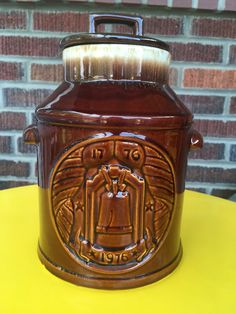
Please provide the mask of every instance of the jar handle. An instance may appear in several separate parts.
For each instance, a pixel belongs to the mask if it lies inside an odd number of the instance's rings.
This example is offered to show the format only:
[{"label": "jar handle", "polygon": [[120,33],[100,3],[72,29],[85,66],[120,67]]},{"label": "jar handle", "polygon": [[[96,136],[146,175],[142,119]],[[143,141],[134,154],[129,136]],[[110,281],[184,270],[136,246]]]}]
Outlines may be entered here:
[{"label": "jar handle", "polygon": [[38,144],[39,142],[39,138],[38,129],[36,125],[30,125],[24,130],[23,139],[26,144]]},{"label": "jar handle", "polygon": [[190,144],[190,148],[191,150],[201,148],[203,147],[203,138],[201,134],[196,130],[193,130],[191,135]]},{"label": "jar handle", "polygon": [[140,17],[133,17],[124,15],[110,14],[91,14],[89,17],[89,32],[92,33],[96,33],[97,26],[100,24],[105,23],[112,23],[125,24],[130,26],[133,30],[133,35],[138,36],[142,36],[143,34],[143,19]]}]

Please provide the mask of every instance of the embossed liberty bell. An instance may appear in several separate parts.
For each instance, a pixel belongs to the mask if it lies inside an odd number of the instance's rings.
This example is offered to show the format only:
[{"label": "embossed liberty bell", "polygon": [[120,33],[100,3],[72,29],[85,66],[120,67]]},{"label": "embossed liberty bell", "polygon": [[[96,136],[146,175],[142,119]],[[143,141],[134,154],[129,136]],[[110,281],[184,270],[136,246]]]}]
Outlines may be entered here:
[{"label": "embossed liberty bell", "polygon": [[[131,235],[132,231],[132,227],[130,215],[130,199],[129,192],[125,190],[126,186],[123,182],[125,175],[125,171],[121,172],[118,178],[113,179],[109,177],[108,173],[103,169],[102,170],[107,183],[106,186],[107,191],[101,195],[101,200],[99,214],[98,224],[96,230],[98,234],[97,239],[97,243],[105,247],[124,247],[132,243],[132,239]],[[104,238],[103,234],[108,234],[109,234],[107,238]]]},{"label": "embossed liberty bell", "polygon": [[[65,81],[40,105],[36,109],[36,124],[28,127],[23,134],[25,142],[38,145],[38,177],[40,204],[40,231],[38,249],[39,258],[49,271],[62,278],[76,284],[90,287],[114,289],[136,287],[156,281],[173,271],[181,259],[182,249],[180,238],[180,225],[185,182],[185,176],[188,150],[202,146],[202,136],[192,129],[192,115],[168,85],[168,78],[170,58],[169,47],[163,42],[152,38],[142,37],[142,18],[136,17],[106,14],[92,14],[90,18],[90,33],[73,35],[65,38],[61,43],[65,72]],[[97,33],[97,26],[103,23],[116,23],[128,25],[132,34],[117,34]]]}]

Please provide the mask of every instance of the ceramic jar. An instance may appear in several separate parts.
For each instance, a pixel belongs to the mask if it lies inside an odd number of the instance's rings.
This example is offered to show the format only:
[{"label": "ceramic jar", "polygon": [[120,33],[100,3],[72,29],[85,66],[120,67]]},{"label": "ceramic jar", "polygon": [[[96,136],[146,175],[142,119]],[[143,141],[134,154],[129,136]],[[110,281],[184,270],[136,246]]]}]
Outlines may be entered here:
[{"label": "ceramic jar", "polygon": [[[180,237],[180,227],[185,181],[186,166],[189,149],[202,147],[202,136],[192,129],[192,115],[168,85],[170,55],[167,44],[158,40],[142,36],[142,19],[134,16],[104,15],[90,15],[90,33],[72,35],[61,41],[66,79],[43,103],[36,108],[36,124],[28,127],[24,133],[25,142],[38,145],[38,177],[40,208],[40,231],[38,249],[40,260],[52,273],[75,284],[98,288],[114,289],[136,287],[153,282],[169,274],[180,262],[182,251]],[[126,24],[132,28],[133,35],[97,33],[97,25],[108,22]]]}]

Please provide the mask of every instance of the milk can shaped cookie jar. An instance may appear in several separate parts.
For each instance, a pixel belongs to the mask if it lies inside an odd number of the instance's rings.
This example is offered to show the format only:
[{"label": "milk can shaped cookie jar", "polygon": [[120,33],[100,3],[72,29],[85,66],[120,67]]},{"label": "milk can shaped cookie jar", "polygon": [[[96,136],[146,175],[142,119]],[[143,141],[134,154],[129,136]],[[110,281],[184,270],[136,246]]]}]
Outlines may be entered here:
[{"label": "milk can shaped cookie jar", "polygon": [[[38,177],[40,208],[40,231],[38,249],[39,258],[49,271],[62,278],[76,284],[90,287],[114,289],[137,287],[159,280],[175,269],[181,259],[182,249],[180,239],[180,226],[188,149],[202,147],[202,136],[192,129],[192,115],[171,89],[168,84],[168,78],[170,55],[167,44],[158,40],[142,36],[142,19],[138,17],[104,14],[92,14],[90,18],[90,33],[72,35],[62,40],[63,57],[65,72],[65,80],[44,103],[36,107],[36,124],[28,127],[23,134],[26,143],[38,145]],[[129,25],[134,33],[129,35],[125,34],[96,33],[97,26],[102,23],[116,23]]]}]

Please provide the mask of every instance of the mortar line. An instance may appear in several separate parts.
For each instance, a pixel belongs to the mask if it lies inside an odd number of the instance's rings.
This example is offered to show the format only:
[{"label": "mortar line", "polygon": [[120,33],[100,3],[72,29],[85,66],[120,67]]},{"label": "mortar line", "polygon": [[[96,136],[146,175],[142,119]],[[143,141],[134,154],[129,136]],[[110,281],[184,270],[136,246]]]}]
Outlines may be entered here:
[{"label": "mortar line", "polygon": [[22,181],[26,181],[30,183],[30,182],[33,183],[37,183],[37,179],[35,176],[36,179],[34,179],[29,177],[25,177],[9,176],[0,176],[0,181],[14,181],[18,182]]},{"label": "mortar line", "polygon": [[233,116],[229,113],[230,109],[230,96],[226,96],[225,99],[224,103],[224,107],[222,108],[224,108],[223,113],[225,115],[229,115]]},{"label": "mortar line", "polygon": [[6,106],[2,108],[1,107],[1,112],[5,112],[26,113],[26,114],[28,113],[32,113],[32,110],[36,109],[35,108],[35,107],[33,104],[30,108],[30,106],[26,107],[22,106],[15,106],[10,105]]},{"label": "mortar line", "polygon": [[192,7],[193,9],[197,9],[198,7],[198,0],[192,0]]},{"label": "mortar line", "polygon": [[197,88],[187,88],[189,87],[179,88],[175,87],[174,90],[177,94],[196,95],[204,95],[215,96],[217,95],[221,96],[225,96],[230,94],[232,96],[236,95],[236,90],[234,89],[226,89],[222,90],[218,89],[210,89],[208,88],[202,89],[195,87]]},{"label": "mortar line", "polygon": [[9,81],[5,82],[0,82],[0,87],[5,88],[15,88],[30,89],[46,89],[51,90],[49,89],[54,89],[58,86],[60,82],[56,82],[54,83],[50,82],[42,81],[42,83],[32,81],[26,84],[24,83],[26,82],[18,81]]},{"label": "mortar line", "polygon": [[62,58],[50,57],[45,57],[38,56],[39,57],[40,57],[40,60],[37,60],[37,56],[24,56],[12,55],[0,55],[0,61],[7,62],[24,62],[29,61],[36,63],[50,63],[54,64],[55,63],[62,62]]},{"label": "mortar line", "polygon": [[26,125],[30,125],[31,123],[31,119],[32,111],[27,111],[26,114]]},{"label": "mortar line", "polygon": [[225,160],[229,162],[230,162],[230,149],[231,145],[229,143],[225,143],[225,152],[224,150],[225,156]]},{"label": "mortar line", "polygon": [[182,61],[172,61],[171,65],[177,67],[183,67],[186,69],[204,69],[209,70],[207,69],[220,70],[235,70],[236,68],[236,64],[234,65],[229,64],[225,65],[224,65],[221,63],[203,63],[200,61],[196,62],[192,62],[186,61],[188,62]]},{"label": "mortar line", "polygon": [[206,141],[210,143],[228,143],[235,144],[235,137],[230,138],[220,137],[214,137],[204,136],[204,142]]},{"label": "mortar line", "polygon": [[223,46],[223,57],[222,59],[224,60],[222,60],[225,65],[229,65],[229,56],[230,52],[229,49],[230,51],[229,46],[231,46],[227,43],[226,42]]},{"label": "mortar line", "polygon": [[[204,144],[224,144],[226,143],[224,139],[220,138],[213,138],[213,139],[208,137],[204,137]],[[234,141],[232,140],[227,142],[230,144],[231,144],[235,143],[235,139]]]},{"label": "mortar line", "polygon": [[28,62],[29,62],[30,65],[35,64],[45,65],[49,64],[56,65],[60,64],[63,65],[63,61],[62,59],[54,60],[56,59],[40,60],[36,60],[31,58]]},{"label": "mortar line", "polygon": [[190,159],[188,161],[188,166],[192,166],[206,168],[216,168],[231,169],[235,169],[235,162],[232,162],[220,160],[207,160],[207,163],[206,160],[200,159],[196,160]]},{"label": "mortar line", "polygon": [[17,141],[20,136],[17,134],[16,133],[13,137],[13,153],[12,151],[11,156],[13,154],[17,155],[18,153]]},{"label": "mortar line", "polygon": [[191,36],[190,35],[191,24],[192,18],[191,16],[184,16],[183,19],[183,35],[187,37]]},{"label": "mortar line", "polygon": [[218,5],[217,10],[219,11],[223,11],[225,8],[225,0],[218,0]]},{"label": "mortar line", "polygon": [[3,136],[15,136],[13,135],[18,134],[21,135],[23,131],[23,130],[0,130],[0,135]]},{"label": "mortar line", "polygon": [[222,189],[228,188],[226,189],[236,189],[236,184],[232,183],[222,183],[208,182],[190,181],[186,181],[186,183],[185,183],[187,188],[190,187],[201,187],[205,188],[210,187]]},{"label": "mortar line", "polygon": [[212,188],[208,187],[210,188],[206,188],[205,190],[207,195],[208,193],[209,195],[212,194]]},{"label": "mortar line", "polygon": [[30,172],[29,177],[33,179],[35,179],[36,178],[35,173],[35,162],[37,162],[32,160],[30,163]]},{"label": "mortar line", "polygon": [[184,70],[183,67],[176,68],[178,69],[178,74],[177,87],[178,85],[181,89],[183,85],[184,74]]},{"label": "mortar line", "polygon": [[[18,162],[30,162],[31,160],[35,160],[36,162],[36,153],[35,155],[31,154],[33,155],[25,155],[27,154],[21,155],[13,153],[12,152],[9,156],[7,153],[7,160]],[[0,160],[6,160],[6,155],[5,157],[2,153],[0,156]]]},{"label": "mortar line", "polygon": [[31,25],[32,15],[32,11],[30,10],[25,11],[27,12],[27,18],[26,22],[27,20],[26,31],[27,29],[30,33],[31,29]]},{"label": "mortar line", "polygon": [[3,93],[3,89],[1,88],[1,84],[0,86],[0,109],[1,111],[4,107],[4,102],[5,104]]},{"label": "mortar line", "polygon": [[29,82],[30,74],[30,65],[28,60],[26,61],[25,62],[25,76],[26,82]]}]

